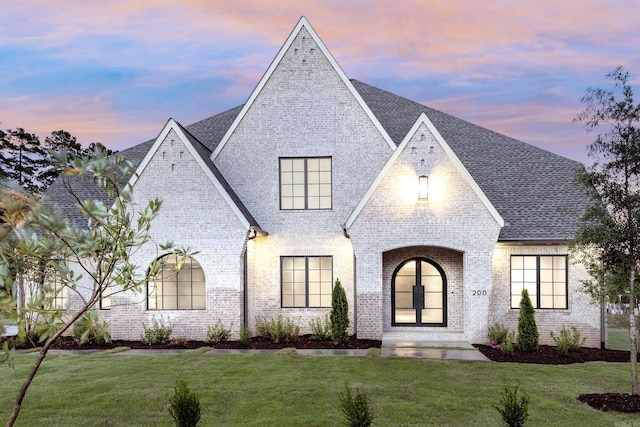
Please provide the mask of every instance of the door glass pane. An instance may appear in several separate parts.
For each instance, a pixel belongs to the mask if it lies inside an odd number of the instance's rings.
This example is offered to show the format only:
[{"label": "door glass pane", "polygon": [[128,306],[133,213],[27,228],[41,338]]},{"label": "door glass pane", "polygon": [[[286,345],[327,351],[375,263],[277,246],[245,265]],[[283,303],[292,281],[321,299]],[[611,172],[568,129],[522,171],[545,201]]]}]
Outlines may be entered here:
[{"label": "door glass pane", "polygon": [[416,322],[416,311],[412,309],[396,309],[395,312],[395,319],[396,323],[411,323],[415,324]]},{"label": "door glass pane", "polygon": [[443,323],[443,310],[439,309],[423,309],[421,314],[423,323]]}]

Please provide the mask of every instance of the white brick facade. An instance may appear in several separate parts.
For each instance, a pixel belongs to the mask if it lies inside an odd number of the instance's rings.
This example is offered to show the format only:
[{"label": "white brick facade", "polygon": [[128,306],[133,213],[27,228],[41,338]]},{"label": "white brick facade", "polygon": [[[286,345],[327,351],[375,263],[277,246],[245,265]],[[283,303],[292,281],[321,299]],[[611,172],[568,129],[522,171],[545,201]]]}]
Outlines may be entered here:
[{"label": "white brick facade", "polygon": [[[175,125],[169,123],[142,164],[134,184],[134,205],[141,208],[149,198],[159,197],[165,202],[150,232],[158,244],[170,241],[198,252],[194,257],[206,272],[206,310],[148,311],[144,292],[113,295],[111,311],[101,311],[101,318],[110,321],[113,339],[139,339],[143,325],[160,315],[174,323],[174,336],[204,340],[208,326],[221,319],[226,326],[232,325],[234,338],[244,324],[255,334],[257,317],[268,319],[278,315],[291,316],[301,327],[301,333],[309,333],[309,321],[330,312],[328,307],[282,308],[281,256],[332,256],[333,280],[340,279],[348,297],[352,332],[362,338],[381,339],[384,333],[406,330],[436,339],[458,336],[472,342],[486,342],[487,327],[497,322],[516,330],[518,311],[510,308],[510,255],[515,254],[567,254],[567,248],[559,244],[503,244],[498,241],[504,224],[496,209],[429,120],[411,116],[414,128],[397,148],[306,22],[302,20],[222,140],[211,151],[210,164],[198,157],[196,144]],[[446,278],[446,327],[420,327],[392,326],[392,276],[398,265],[411,258],[426,258],[441,267]],[[280,157],[331,157],[332,208],[324,210],[280,210]],[[549,331],[575,325],[588,338],[587,345],[596,346],[600,343],[599,309],[578,291],[585,270],[570,264],[568,273],[569,309],[536,311],[542,342],[549,342]],[[252,227],[211,168],[216,168],[265,233],[252,236]],[[151,261],[162,255],[151,243],[136,254],[135,261],[144,272]],[[429,200],[418,200],[418,176],[429,176]]]}]

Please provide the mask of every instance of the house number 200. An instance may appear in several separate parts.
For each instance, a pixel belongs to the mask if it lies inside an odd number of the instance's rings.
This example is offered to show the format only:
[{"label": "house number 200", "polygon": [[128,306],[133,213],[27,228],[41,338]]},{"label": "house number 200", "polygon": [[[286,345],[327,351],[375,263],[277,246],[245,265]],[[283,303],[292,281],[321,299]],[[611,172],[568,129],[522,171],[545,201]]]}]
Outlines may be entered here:
[{"label": "house number 200", "polygon": [[485,296],[487,295],[487,291],[485,290],[472,290],[472,296]]}]

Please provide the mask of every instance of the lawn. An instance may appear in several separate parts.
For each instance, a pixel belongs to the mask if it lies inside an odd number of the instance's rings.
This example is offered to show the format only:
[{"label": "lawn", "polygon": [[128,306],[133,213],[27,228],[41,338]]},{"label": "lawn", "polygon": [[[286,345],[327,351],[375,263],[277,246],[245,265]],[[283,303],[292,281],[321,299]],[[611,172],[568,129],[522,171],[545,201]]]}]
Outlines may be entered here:
[{"label": "lawn", "polygon": [[[630,425],[638,416],[599,412],[575,400],[580,393],[629,391],[629,365],[625,363],[593,363],[559,366],[504,363],[487,363],[370,357],[306,357],[293,354],[261,355],[210,355],[194,352],[180,355],[146,355],[102,354],[75,356],[48,356],[26,397],[18,425],[75,426],[171,426],[172,422],[167,409],[176,379],[181,378],[200,395],[203,412],[201,426],[339,426],[338,396],[346,382],[366,393],[374,409],[376,426],[494,426],[500,424],[500,416],[492,406],[499,400],[503,385],[518,382],[530,396],[530,426]],[[0,386],[0,413],[8,417],[14,396],[34,359],[34,354],[17,355],[16,371],[2,365]]]}]

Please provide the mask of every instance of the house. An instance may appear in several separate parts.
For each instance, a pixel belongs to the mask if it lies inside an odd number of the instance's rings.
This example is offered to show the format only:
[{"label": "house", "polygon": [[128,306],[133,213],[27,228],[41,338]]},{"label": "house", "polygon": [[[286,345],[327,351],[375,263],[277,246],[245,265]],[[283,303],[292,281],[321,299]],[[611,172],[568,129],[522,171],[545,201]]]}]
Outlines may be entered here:
[{"label": "house", "polygon": [[[157,196],[165,202],[150,231],[157,242],[171,241],[198,251],[177,274],[158,275],[141,294],[117,293],[103,301],[100,317],[110,322],[113,339],[139,339],[144,325],[160,315],[174,323],[173,335],[203,340],[209,327],[220,319],[236,336],[245,325],[255,335],[257,318],[268,319],[280,315],[294,319],[307,334],[309,322],[330,312],[332,284],[339,279],[347,292],[352,332],[360,338],[381,339],[386,335],[419,337],[423,339],[486,342],[488,326],[498,322],[516,330],[522,289],[530,291],[542,342],[549,341],[549,332],[574,325],[587,339],[586,345],[599,346],[601,338],[601,312],[579,288],[588,273],[569,259],[566,243],[576,230],[576,221],[590,201],[572,178],[578,163],[347,77],[304,16],[297,24],[245,104],[185,127],[170,118],[156,138],[120,153],[139,163],[132,179],[134,202],[140,205]],[[178,260],[147,245],[135,257],[142,270],[160,256],[169,270]],[[49,196],[56,201],[55,186]]]}]

